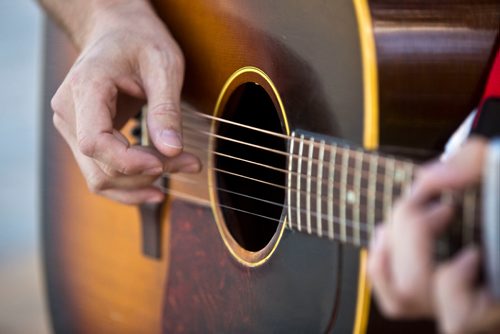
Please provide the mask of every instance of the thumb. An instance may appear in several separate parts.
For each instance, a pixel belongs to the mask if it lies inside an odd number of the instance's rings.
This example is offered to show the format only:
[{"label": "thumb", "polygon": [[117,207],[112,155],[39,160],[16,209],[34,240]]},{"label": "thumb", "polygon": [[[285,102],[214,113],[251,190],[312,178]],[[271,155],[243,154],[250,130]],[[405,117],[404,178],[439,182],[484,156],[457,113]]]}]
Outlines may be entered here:
[{"label": "thumb", "polygon": [[180,95],[182,86],[184,70],[182,56],[170,56],[165,52],[160,52],[156,50],[151,54],[147,56],[141,65],[141,72],[145,90],[148,100],[147,125],[150,137],[153,144],[159,152],[168,157],[172,157],[181,153],[182,149],[181,119],[180,110]]},{"label": "thumb", "polygon": [[178,105],[180,104],[173,102],[163,102],[163,103],[155,105],[149,109],[148,107],[147,118],[147,126],[152,143],[159,152],[168,157],[172,157],[181,153],[183,146],[182,141],[181,126],[180,111]]}]

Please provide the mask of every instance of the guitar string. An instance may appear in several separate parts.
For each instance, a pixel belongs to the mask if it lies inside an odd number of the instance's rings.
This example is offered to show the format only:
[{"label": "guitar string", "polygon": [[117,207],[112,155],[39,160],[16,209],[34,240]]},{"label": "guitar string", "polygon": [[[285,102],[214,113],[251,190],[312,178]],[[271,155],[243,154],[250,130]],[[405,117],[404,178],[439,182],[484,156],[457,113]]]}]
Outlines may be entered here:
[{"label": "guitar string", "polygon": [[[200,134],[208,136],[208,137],[213,136],[220,139],[236,142],[240,144],[252,146],[259,149],[266,150],[289,157],[300,159],[306,162],[311,159],[293,154],[289,154],[285,152],[253,144],[214,134],[194,128],[187,127],[196,134]],[[193,116],[193,115],[205,117],[212,119],[216,119],[236,125],[245,127],[257,131],[262,131],[266,133],[278,136],[290,138],[290,137],[280,134],[256,128],[211,116],[206,115],[195,111],[191,111],[185,114]],[[245,160],[245,162],[259,165],[259,166],[272,169],[277,170],[286,174],[291,173],[294,175],[298,176],[298,173],[278,168],[273,166],[267,165],[233,156],[225,155],[225,157],[241,160]],[[347,171],[348,175],[352,175],[350,172],[361,174],[361,180],[370,181],[369,179],[372,174],[361,169],[359,170],[349,167],[342,169]],[[396,165],[397,162],[401,164],[400,168],[405,171],[408,166],[412,167],[415,165],[405,161],[397,161],[392,159]],[[317,180],[318,177],[307,175],[300,175],[300,179],[305,178],[309,180]],[[385,175],[375,174],[376,182],[380,181],[382,178],[385,182]],[[202,148],[205,152],[222,155],[222,153]],[[253,179],[255,181],[271,185],[269,182]],[[334,167],[338,167],[341,165],[336,162],[332,163]],[[377,159],[379,162],[383,156],[377,155]],[[376,195],[381,195],[379,191],[376,191]],[[363,151],[359,150],[355,152],[365,153]],[[352,150],[346,150],[347,153],[354,151]],[[283,187],[283,186],[275,184],[276,187]],[[313,159],[318,163],[319,163],[319,159]],[[334,190],[339,190],[335,186]],[[244,177],[242,174],[237,176]],[[219,170],[221,172],[225,172],[227,171]],[[377,169],[379,167],[377,163]]]},{"label": "guitar string", "polygon": [[[221,204],[218,204],[219,207],[231,210],[240,212],[265,219],[271,221],[278,223],[282,220],[275,218],[271,217],[236,208]],[[183,197],[199,199],[186,193],[166,188],[167,187],[160,186],[162,193],[168,194],[179,197]],[[349,242],[356,245],[357,244],[354,236],[350,236],[346,234],[345,242]],[[370,238],[360,236],[359,240],[360,244],[368,244]],[[311,226],[311,234],[315,234],[319,236],[319,232],[315,226]],[[331,240],[341,240],[342,236],[334,231],[333,236],[335,237]],[[329,234],[324,232],[326,231],[321,231],[321,232],[327,239]],[[341,223],[336,222],[337,226],[340,226]],[[293,231],[299,231],[295,228],[292,228]],[[364,231],[365,233],[370,234],[370,231]]]},{"label": "guitar string", "polygon": [[[239,144],[248,146],[270,152],[301,160],[305,163],[312,160],[319,163],[319,159],[314,158],[312,159],[295,154],[289,154],[285,152],[241,141],[231,138],[210,133],[211,132],[200,131],[187,127],[187,129],[195,134],[200,134],[205,135],[209,138],[211,137],[232,142]],[[205,147],[196,146],[193,148],[197,148],[207,153],[213,153],[219,155],[224,155],[226,157],[236,159],[260,166],[261,167],[267,168],[286,173],[291,173],[287,170],[278,168],[270,165],[266,165],[258,162],[237,157],[218,152],[213,150],[205,149]],[[358,170],[350,166],[346,169],[349,176],[356,175],[357,173],[361,173],[362,179],[367,180],[371,177],[371,172],[362,169]],[[393,160],[395,164],[400,164],[399,169],[404,169],[409,167],[414,168],[415,164],[405,161]],[[384,180],[385,175],[378,172],[375,176],[377,181]],[[332,165],[337,168],[343,168],[342,164],[336,161],[340,159],[335,159],[335,161]],[[355,155],[357,153],[365,153],[360,150],[358,151],[352,151],[351,155]],[[200,139],[200,143],[206,144],[205,138]],[[305,178],[308,176],[301,173],[300,178]],[[323,169],[327,169],[329,165],[328,161]],[[369,164],[369,161],[364,161],[363,164]],[[295,172],[290,172],[294,175],[299,175]],[[380,155],[376,155],[377,159],[379,159]],[[313,179],[318,177],[310,176]],[[323,165],[326,161],[322,161]],[[377,169],[380,167],[378,164]]]},{"label": "guitar string", "polygon": [[[287,173],[291,173],[292,175],[299,176],[299,174],[295,172],[290,172],[286,170],[252,161],[229,155],[223,154],[219,152],[207,149],[204,147],[197,146],[189,141],[185,143],[192,145],[192,149],[200,150],[206,153],[212,153],[218,155],[222,155],[225,157],[239,160],[246,163],[255,164],[265,168],[269,168],[279,172]],[[300,190],[286,186],[275,184],[262,180],[249,177],[245,175],[235,173],[220,169],[212,168],[211,170],[234,175],[235,176],[277,187],[294,192],[299,192],[307,195],[315,199],[318,197],[316,192],[309,192],[305,190]],[[406,178],[410,180],[410,183],[413,179],[413,170],[416,165],[410,162],[403,161],[400,163],[407,164],[400,168],[406,173],[408,167],[410,167],[409,175],[402,175],[402,179],[401,179],[395,183],[400,185],[391,189],[393,189],[393,196],[400,196],[404,188],[408,186]],[[376,196],[384,197],[385,193],[384,191],[378,191],[377,185],[381,184],[385,186],[386,181],[385,179],[385,175],[380,175],[376,180],[375,192],[374,195]],[[360,188],[358,192],[360,196],[368,196],[372,195],[367,187],[363,188]],[[300,178],[315,180],[318,180],[318,177],[301,174]],[[335,181],[333,189],[339,192],[342,188],[336,186],[340,183]],[[455,201],[458,204],[463,203],[464,197]],[[320,196],[322,201],[329,200],[324,195]],[[370,182],[369,175],[367,179],[362,177],[360,181],[362,180]],[[397,188],[400,188],[400,193],[394,192]],[[398,170],[394,169],[394,178],[396,175]],[[364,175],[369,174],[370,173],[365,171]],[[383,182],[378,182],[382,178],[383,178]],[[338,163],[333,165],[339,167]],[[361,207],[367,207],[365,205],[361,205]],[[393,163],[397,163],[396,159]],[[354,173],[358,173],[356,169]],[[354,170],[351,167],[350,170]]]},{"label": "guitar string", "polygon": [[[246,125],[246,124],[239,123],[193,111],[184,114],[193,117],[202,117],[216,121],[226,123],[258,132],[288,140],[298,141],[310,146],[321,147],[321,141],[315,140],[310,140],[306,138],[301,139],[300,137],[294,136],[290,136]],[[207,130],[200,130],[196,127],[183,126],[185,128],[189,128],[215,138],[227,140],[244,145],[250,146],[289,157],[296,158],[302,158],[303,161],[307,161],[312,160],[312,162],[317,164],[320,163],[319,158],[314,158],[302,157],[296,154],[286,152],[245,142],[215,134]],[[348,145],[340,143],[325,143],[326,145],[333,146],[338,153],[342,154],[353,155],[356,153],[366,154],[367,152],[363,150],[350,147]],[[391,162],[405,163],[415,165],[411,160],[402,158],[395,159],[394,157],[385,155],[375,152],[368,152],[369,154],[377,156],[378,161],[385,163]],[[324,146],[327,151],[329,146]],[[209,126],[205,122],[203,126]]]},{"label": "guitar string", "polygon": [[[370,226],[366,225],[369,228],[363,228],[364,226],[357,224],[353,228],[353,221],[346,219],[344,224],[340,221],[338,217],[334,217],[334,226],[340,227],[340,226],[344,225],[352,228],[352,232],[356,229],[359,228],[360,232],[363,231],[365,235],[360,235],[356,238],[353,232],[352,235],[347,234],[343,235],[337,233],[333,230],[333,238],[328,238],[329,233],[324,230],[319,231],[315,225],[311,225],[310,228],[311,233],[306,233],[311,235],[313,234],[321,237],[323,236],[330,240],[343,242],[352,244],[356,246],[367,246],[371,240],[372,230]],[[241,209],[221,204],[218,204],[219,207],[240,212],[258,217],[278,223],[281,223],[280,219],[267,216]],[[200,200],[208,203],[210,202],[200,197],[193,196],[186,193],[170,189],[163,186],[160,186],[161,191],[166,194],[170,194],[174,196]],[[291,229],[292,231],[300,232],[295,224]],[[437,255],[440,251],[440,249],[436,249]],[[279,204],[279,206],[285,207],[285,205]],[[304,234],[307,230],[304,227]],[[377,226],[381,222],[376,222]],[[287,224],[286,228],[290,229]],[[439,244],[442,240],[438,240]]]},{"label": "guitar string", "polygon": [[[246,175],[236,173],[216,168],[210,168],[210,170],[219,172],[251,180],[255,182],[266,184],[272,186],[283,189],[302,193],[316,198],[317,196],[316,192],[308,192],[305,190],[290,187],[279,184],[274,184],[274,183],[250,177]],[[364,197],[371,195],[368,188],[360,188],[358,192]],[[334,181],[333,186],[334,184],[333,190],[340,191],[341,187],[337,181]],[[378,195],[382,196],[384,192],[376,190],[374,195]],[[306,175],[301,175],[301,178],[313,179],[313,177]],[[206,150],[206,152],[211,153],[217,154],[218,153],[210,150]],[[288,173],[288,171],[284,170],[279,170],[285,173]],[[239,159],[241,158],[235,157],[231,157],[235,159]],[[321,196],[323,200],[327,196]],[[194,149],[201,149],[195,146]],[[298,175],[298,173],[293,173],[293,175]],[[251,160],[247,162],[252,163]],[[186,143],[189,145],[192,143]],[[201,150],[205,150],[202,147]],[[403,186],[405,185],[401,184]]]},{"label": "guitar string", "polygon": [[[283,135],[283,134],[257,128],[252,127],[245,124],[241,124],[216,117],[196,112],[200,116],[217,121],[223,122],[238,126],[244,127],[251,130],[258,131],[286,139],[297,141],[301,141],[310,145],[320,147],[320,142],[316,141],[316,142],[305,139],[299,138],[292,136]],[[336,149],[340,149],[340,151],[346,151],[348,155],[352,152],[358,152],[365,153],[359,149],[358,151],[346,148],[340,145],[335,145]],[[306,162],[309,160],[314,160],[311,162],[319,163],[319,159],[310,159],[305,157],[301,157],[292,154],[292,160],[294,156],[301,159]],[[391,159],[396,163],[397,161],[394,159],[389,157],[385,157],[381,155],[377,155],[377,159],[380,161]],[[256,214],[247,211],[235,208],[227,207],[226,208],[234,210],[238,210],[244,212],[248,214]],[[287,156],[291,155],[281,151],[275,150],[275,153],[283,154]],[[266,217],[264,218],[272,219],[276,221],[280,221],[270,217]],[[315,230],[315,226],[311,226],[311,230]],[[209,136],[214,135],[210,133],[205,133]],[[264,147],[259,147],[262,149],[269,149]],[[245,142],[241,142],[241,144],[246,144]],[[186,113],[187,116],[190,113]],[[348,170],[352,170],[350,167]],[[227,140],[229,139],[223,138]]]},{"label": "guitar string", "polygon": [[[273,136],[288,140],[299,141],[303,141],[304,144],[312,145],[320,148],[320,142],[315,140],[303,139],[299,137],[286,135],[281,133],[276,132],[255,127],[242,123],[236,122],[219,117],[210,115],[194,110],[187,108],[183,108],[186,112],[183,113],[183,115],[193,118],[203,119],[202,118],[210,120],[217,122],[220,122],[232,125]],[[333,145],[338,149],[342,151],[350,151],[354,150],[347,145],[340,143],[328,144]],[[382,160],[389,159],[393,159],[392,157],[380,155],[379,158]],[[312,160],[318,161],[316,158]]]},{"label": "guitar string", "polygon": [[[192,128],[188,126],[187,128],[195,134],[203,134],[209,137],[213,137],[224,140],[235,142],[239,144],[251,146],[260,149],[269,151],[289,157],[300,159],[305,162],[312,159],[294,154],[290,154],[279,150],[276,150],[261,146],[218,135],[205,131],[201,131],[197,128]],[[376,153],[370,153],[377,158],[377,170],[380,167],[378,163],[379,161],[384,160],[393,162],[395,165],[399,164],[398,168],[402,170],[413,169],[416,165],[411,161],[403,159],[397,159],[390,157],[385,157]],[[222,122],[227,122],[231,124],[274,135],[287,138],[291,137],[284,135],[257,128],[251,127],[246,125],[207,115],[197,112],[191,112],[190,116],[198,116],[212,119],[216,119]],[[371,176],[370,172],[363,169],[359,170],[355,168],[349,167],[347,169],[348,175],[353,175],[349,172],[357,173],[361,172],[361,179],[365,180]],[[336,148],[339,148],[349,154],[353,155],[357,153],[365,154],[365,152],[361,150],[357,150],[346,148],[335,144]],[[376,175],[376,180],[379,182],[382,178],[385,182],[385,175],[378,173]],[[249,163],[253,163],[262,167],[266,167],[266,165],[249,160],[245,161]],[[224,155],[227,157],[242,160],[241,158],[228,155]],[[219,152],[206,150],[209,153],[213,153],[221,155]],[[271,166],[267,166],[267,168],[278,170],[278,168]],[[313,162],[320,163],[319,159],[313,158]],[[339,168],[340,164],[335,161],[334,166]],[[302,175],[299,177],[304,178],[309,177],[306,175]],[[281,169],[282,172],[289,173],[289,171]],[[366,161],[362,161],[360,165],[366,164]],[[293,176],[298,174],[295,172],[291,172]],[[317,179],[317,177],[309,176],[312,179]],[[196,113],[196,115],[192,115],[192,113]]]},{"label": "guitar string", "polygon": [[[190,145],[192,149],[204,152],[204,153],[217,155],[226,158],[237,160],[246,163],[258,166],[264,168],[287,174],[291,174],[296,177],[300,177],[301,179],[305,179],[314,181],[318,181],[319,177],[305,174],[300,174],[296,172],[273,166],[264,164],[254,161],[223,153],[213,150],[208,149],[205,145],[198,145],[198,143],[193,144],[189,140],[185,140],[185,144]],[[356,170],[352,168],[348,168],[353,172],[352,174],[348,172],[348,176],[354,176],[359,172],[361,176],[361,180],[369,182],[372,174],[368,171]],[[375,181],[379,184],[385,184],[385,175],[381,174],[375,174]],[[337,168],[342,168],[339,163],[331,163],[332,167]],[[323,170],[330,168],[330,163],[327,161]],[[404,170],[404,167],[400,167],[400,169]],[[203,144],[207,142],[202,141]],[[409,167],[405,165],[406,169]]]},{"label": "guitar string", "polygon": [[[283,138],[296,141],[299,140],[303,143],[311,145],[315,145],[318,147],[323,144],[305,139],[292,136],[287,136],[282,134],[276,133],[266,130],[256,128],[243,124],[241,124],[223,119],[219,119],[216,117],[203,114],[197,112],[198,115],[216,121],[225,122],[234,125],[239,126],[256,131]],[[295,158],[300,159],[305,162],[309,162],[311,160],[317,164],[320,163],[319,159],[313,158],[306,158],[292,153],[292,154],[256,145],[253,145],[254,147],[259,149],[271,151],[271,152],[284,155],[292,159]],[[249,143],[244,142],[218,135],[208,132],[199,130],[195,128],[193,131],[198,131],[198,134],[203,134],[209,137],[215,137],[219,139],[226,140],[231,140],[235,141],[240,144],[248,145]],[[345,148],[340,145],[334,145],[340,154],[343,151],[349,155],[351,152],[355,154],[355,152],[364,153],[363,151],[359,150],[354,150]],[[263,167],[274,169],[284,173],[290,173],[289,171],[266,165],[253,162]],[[266,182],[266,181],[256,179],[240,174],[232,173],[234,175],[239,177],[243,177],[258,182]],[[226,206],[219,204],[227,209],[237,210],[246,212],[248,214],[252,214],[262,216],[255,213],[250,212],[236,208]],[[251,161],[227,155],[224,155],[228,158],[238,159],[247,163],[251,163]],[[389,159],[378,155],[377,158],[378,162],[383,161]],[[267,182],[268,184],[286,189],[287,188],[281,185],[274,184]],[[221,152],[210,151],[212,150],[206,150],[207,154],[208,153],[216,154]],[[361,174],[361,178],[365,178],[364,177],[367,173],[360,170]],[[212,170],[229,173],[231,172],[219,170],[212,168]],[[275,205],[279,205],[280,207],[284,207],[284,204],[274,203]],[[313,177],[309,176],[308,179],[318,179],[317,177]],[[300,178],[307,177],[307,175],[300,175]],[[353,171],[353,168],[348,168],[347,171]],[[296,208],[289,208],[295,211],[299,210]],[[248,195],[242,194],[238,194],[240,195],[248,197]],[[334,167],[338,165],[335,160]],[[376,181],[379,181],[378,175],[377,175]],[[291,172],[298,176],[298,173]],[[325,217],[321,214],[321,218]],[[335,221],[339,218],[335,217]],[[188,129],[189,127],[183,127]],[[186,114],[193,115],[188,113]],[[361,226],[357,226],[358,228]]]},{"label": "guitar string", "polygon": [[[290,207],[290,209],[296,212],[300,212],[306,214],[309,212],[305,209],[299,209],[293,206],[289,206],[285,204],[265,199],[234,191],[230,190],[220,187],[215,187],[208,184],[208,187],[215,190],[233,194],[239,196],[262,202],[276,206],[284,208],[284,209]],[[318,214],[314,211],[309,214],[316,219],[319,217],[324,220],[328,220],[328,214]],[[352,220],[346,219],[346,226],[354,228],[358,228],[357,223]],[[172,175],[168,178],[171,180],[175,180],[183,182],[191,183],[176,175]],[[333,220],[339,224],[344,224],[340,221],[340,217],[333,216]],[[367,227],[361,226],[365,232],[366,228]],[[358,223],[363,224],[367,222],[360,222]],[[339,203],[339,201],[334,200],[334,202]],[[361,206],[363,208],[367,207]]]},{"label": "guitar string", "polygon": [[[296,192],[300,191],[302,193],[309,194],[310,197],[317,199],[317,193],[308,192],[303,190],[294,189],[290,187],[277,184],[258,179],[252,178],[246,175],[239,174],[215,168],[210,168],[212,170],[251,180],[251,181],[263,183],[268,185],[291,191]],[[260,165],[262,167],[269,168],[285,173],[289,171],[266,165],[262,164],[252,161],[228,155],[225,155],[226,157],[240,160],[248,163],[252,163]],[[192,145],[194,149],[201,149],[207,153],[211,153],[223,155],[219,152],[217,152],[203,148],[198,147],[194,144],[186,142],[188,145]],[[362,195],[368,197],[368,189],[364,190],[360,189],[359,193],[360,197]],[[203,134],[208,136],[211,134],[207,132],[202,132],[197,129],[192,128],[192,131],[199,131],[195,134]],[[341,188],[336,186],[340,184],[338,182],[334,182],[334,187],[333,189],[338,191]],[[307,177],[310,179],[318,179],[317,177],[313,177],[305,175],[300,175],[301,178]],[[320,199],[323,202],[328,201],[327,196],[321,196]],[[359,206],[361,208],[365,208],[368,206],[360,203]],[[383,192],[378,191],[374,194],[382,195]],[[281,151],[276,152],[284,155],[285,153]],[[298,176],[298,173],[292,172],[294,175]],[[335,205],[340,203],[334,200]],[[380,181],[380,178],[376,178],[376,181]],[[244,194],[243,194],[239,194],[243,196],[249,196]],[[259,147],[259,148],[267,149],[263,147]],[[231,137],[226,139],[231,140]],[[206,143],[206,140],[201,142]],[[315,213],[313,216],[317,216]],[[377,207],[379,205],[374,205]],[[297,208],[292,208],[295,210]],[[336,164],[338,168],[338,164]],[[277,204],[281,206],[281,204]]]},{"label": "guitar string", "polygon": [[[212,171],[218,172],[252,181],[263,184],[273,187],[296,193],[298,192],[304,194],[312,199],[319,200],[323,201],[321,203],[328,201],[328,195],[323,195],[318,197],[316,192],[304,190],[270,182],[259,179],[253,178],[249,176],[237,173],[216,168],[208,168]],[[360,189],[358,193],[361,200],[361,197],[368,199],[371,194],[369,194],[369,190],[364,190]],[[339,187],[333,187],[338,192],[342,189]],[[379,195],[381,196],[384,192],[376,192],[375,195]],[[171,175],[164,172],[164,176]],[[339,204],[338,202],[334,202],[335,204]],[[399,195],[393,193],[395,196]],[[375,197],[374,200],[378,200]]]}]

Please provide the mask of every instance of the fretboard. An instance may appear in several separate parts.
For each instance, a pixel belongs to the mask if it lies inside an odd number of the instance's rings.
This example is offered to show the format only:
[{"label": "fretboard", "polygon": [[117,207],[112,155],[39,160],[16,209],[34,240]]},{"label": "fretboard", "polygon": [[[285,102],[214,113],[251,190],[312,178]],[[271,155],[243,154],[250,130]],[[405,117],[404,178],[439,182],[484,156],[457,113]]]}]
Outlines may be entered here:
[{"label": "fretboard", "polygon": [[[362,247],[367,247],[376,224],[386,220],[395,200],[408,190],[413,181],[417,165],[411,161],[349,147],[343,144],[338,144],[328,138],[318,138],[313,136],[293,133],[289,143],[288,175],[287,184],[287,213],[289,228],[298,231]],[[459,234],[459,239],[465,242],[474,240],[477,234],[475,222],[479,211],[477,206],[478,200],[477,192],[473,190],[466,193],[458,199],[461,209],[461,225],[451,234]]]}]

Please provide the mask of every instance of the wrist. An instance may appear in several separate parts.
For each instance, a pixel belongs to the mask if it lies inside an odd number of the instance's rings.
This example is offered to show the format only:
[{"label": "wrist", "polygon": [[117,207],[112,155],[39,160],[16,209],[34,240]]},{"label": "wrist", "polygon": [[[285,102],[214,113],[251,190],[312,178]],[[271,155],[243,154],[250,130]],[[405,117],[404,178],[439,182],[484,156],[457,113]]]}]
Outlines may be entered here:
[{"label": "wrist", "polygon": [[131,22],[137,22],[136,18],[145,16],[156,16],[148,0],[92,0],[87,2],[87,8],[83,9],[83,13],[82,18],[79,22],[77,21],[71,32],[74,41],[79,49],[83,49],[89,44],[96,39],[110,31],[122,27],[130,27]]}]

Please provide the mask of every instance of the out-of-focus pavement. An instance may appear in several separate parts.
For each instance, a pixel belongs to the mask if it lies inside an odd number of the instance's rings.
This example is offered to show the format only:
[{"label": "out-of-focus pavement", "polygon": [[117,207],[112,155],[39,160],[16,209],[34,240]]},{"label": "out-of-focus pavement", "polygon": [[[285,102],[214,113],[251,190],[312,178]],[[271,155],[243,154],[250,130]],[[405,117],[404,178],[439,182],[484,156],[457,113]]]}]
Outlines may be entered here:
[{"label": "out-of-focus pavement", "polygon": [[0,186],[0,333],[5,334],[42,334],[49,333],[43,285],[39,233],[39,182],[40,112],[42,48],[42,14],[34,0],[0,0]]}]

